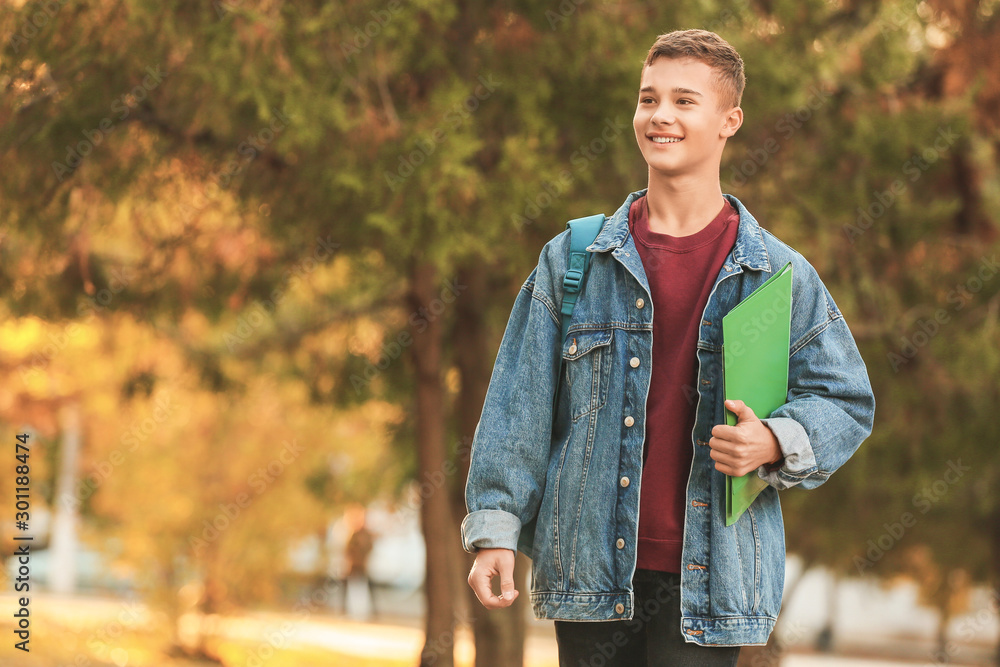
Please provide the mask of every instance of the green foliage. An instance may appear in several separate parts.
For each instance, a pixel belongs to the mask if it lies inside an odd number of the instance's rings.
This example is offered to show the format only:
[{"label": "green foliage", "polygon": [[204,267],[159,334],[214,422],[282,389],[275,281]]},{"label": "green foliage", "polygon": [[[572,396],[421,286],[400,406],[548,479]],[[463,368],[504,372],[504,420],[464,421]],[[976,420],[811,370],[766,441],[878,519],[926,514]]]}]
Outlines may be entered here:
[{"label": "green foliage", "polygon": [[[615,210],[627,193],[646,186],[646,166],[635,146],[631,122],[642,61],[657,34],[683,26],[715,29],[738,48],[746,61],[745,124],[726,148],[720,178],[772,230],[815,264],[859,340],[877,393],[876,430],[854,458],[820,490],[784,493],[789,548],[850,572],[858,555],[959,457],[975,468],[941,498],[899,542],[931,544],[937,561],[986,577],[991,554],[982,541],[982,525],[997,515],[996,332],[999,277],[983,280],[973,294],[955,297],[996,251],[996,138],[975,119],[980,86],[945,96],[934,93],[940,53],[927,38],[939,21],[913,3],[706,2],[640,5],[506,2],[485,8],[440,0],[402,3],[69,3],[54,11],[32,37],[6,42],[0,63],[0,149],[5,171],[0,183],[0,285],[3,313],[19,327],[33,315],[58,332],[64,323],[84,321],[107,348],[74,343],[46,361],[34,381],[5,386],[3,396],[39,396],[39,378],[58,376],[88,395],[113,436],[150,387],[167,384],[218,413],[249,414],[263,391],[314,431],[318,456],[286,482],[311,510],[299,513],[261,502],[257,530],[286,519],[306,533],[344,503],[402,490],[416,470],[412,394],[415,381],[406,338],[420,335],[406,298],[414,262],[431,261],[443,281],[472,266],[490,276],[482,298],[494,351],[516,294],[545,244],[573,217]],[[188,440],[223,467],[264,455],[266,427],[232,437],[236,422],[203,418],[199,432],[180,426],[163,435],[164,449],[134,460],[136,476],[162,467],[164,505],[196,492],[172,457]],[[186,517],[170,517],[156,557],[166,564],[205,510],[229,499],[232,490],[198,488]],[[453,348],[463,329],[453,307],[442,314],[451,333],[441,365],[449,403],[458,395]],[[34,360],[47,343],[43,331],[8,349],[10,372]],[[3,34],[26,35],[36,5],[0,9]],[[85,505],[90,519],[116,518],[134,536],[140,516],[95,500]],[[121,503],[158,512],[138,485],[115,490]],[[220,549],[234,558],[262,534],[250,525]],[[887,574],[905,568],[895,549],[865,572]],[[917,335],[940,310],[948,317],[923,344]],[[262,571],[280,557],[274,548],[251,563]],[[976,196],[987,223],[966,224]],[[95,358],[109,366],[93,384]],[[21,399],[1,402],[7,420]],[[265,391],[254,380],[264,375],[276,383]]]}]

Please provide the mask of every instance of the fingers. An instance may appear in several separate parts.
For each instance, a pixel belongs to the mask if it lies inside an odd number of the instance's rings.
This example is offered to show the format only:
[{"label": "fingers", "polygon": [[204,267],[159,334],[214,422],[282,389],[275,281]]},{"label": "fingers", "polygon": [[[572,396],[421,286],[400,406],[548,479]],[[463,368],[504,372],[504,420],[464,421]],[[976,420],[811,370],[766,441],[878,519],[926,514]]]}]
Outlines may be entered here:
[{"label": "fingers", "polygon": [[[519,592],[515,589],[513,574],[515,555],[513,551],[508,549],[480,549],[468,578],[468,583],[483,606],[488,609],[496,609],[510,606],[518,596]],[[500,576],[501,591],[499,595],[495,594],[492,589],[493,576]]]},{"label": "fingers", "polygon": [[754,421],[758,419],[752,409],[747,406],[743,400],[729,400],[725,402],[725,407],[735,414],[738,422],[749,421]]},{"label": "fingers", "polygon": [[[708,442],[711,457],[716,460],[720,460],[737,461],[744,458],[749,454],[748,447],[749,443],[745,434],[741,433],[734,435],[727,431],[719,434],[713,429],[713,435]],[[722,428],[731,429],[736,427],[723,427],[715,426],[716,429]]]},{"label": "fingers", "polygon": [[723,441],[727,441],[731,443],[746,443],[748,436],[746,427],[735,426],[731,426],[723,424],[717,424],[712,429],[711,434],[716,439]]},{"label": "fingers", "polygon": [[755,457],[759,446],[755,439],[755,433],[748,428],[741,428],[725,426],[715,426],[708,442],[711,452],[724,455],[737,462],[748,460]]},{"label": "fingers", "polygon": [[741,477],[756,469],[754,468],[747,468],[747,469],[735,467],[731,465],[717,462],[715,468],[722,473],[734,477]]},{"label": "fingers", "polygon": [[733,457],[726,453],[713,448],[708,455],[715,461],[715,468],[721,472],[728,475],[734,475],[735,471],[733,467]]},{"label": "fingers", "polygon": [[501,587],[500,598],[505,601],[504,606],[509,606],[516,598],[518,594],[515,588],[513,576],[514,560],[514,554],[508,550],[504,550],[511,556],[508,558],[501,554],[499,566],[500,582]]},{"label": "fingers", "polygon": [[726,475],[740,477],[757,468],[749,453],[743,448],[735,447],[733,443],[715,438],[711,438],[709,442],[710,448],[709,456],[716,462],[715,468]]}]

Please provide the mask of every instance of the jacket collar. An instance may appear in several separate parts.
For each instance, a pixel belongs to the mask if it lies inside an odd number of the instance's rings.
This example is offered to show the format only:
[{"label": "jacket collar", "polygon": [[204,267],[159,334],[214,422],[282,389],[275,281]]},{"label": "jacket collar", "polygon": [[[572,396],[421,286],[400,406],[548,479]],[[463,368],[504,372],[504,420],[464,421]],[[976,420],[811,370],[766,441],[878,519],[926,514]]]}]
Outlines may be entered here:
[{"label": "jacket collar", "polygon": [[[772,272],[766,247],[763,237],[763,230],[755,219],[735,196],[728,194],[722,195],[737,209],[740,218],[737,236],[731,256],[735,262],[750,270]],[[604,225],[593,243],[586,250],[593,252],[602,252],[619,248],[625,243],[629,234],[628,215],[632,203],[647,192],[648,187],[628,195],[625,201]]]}]

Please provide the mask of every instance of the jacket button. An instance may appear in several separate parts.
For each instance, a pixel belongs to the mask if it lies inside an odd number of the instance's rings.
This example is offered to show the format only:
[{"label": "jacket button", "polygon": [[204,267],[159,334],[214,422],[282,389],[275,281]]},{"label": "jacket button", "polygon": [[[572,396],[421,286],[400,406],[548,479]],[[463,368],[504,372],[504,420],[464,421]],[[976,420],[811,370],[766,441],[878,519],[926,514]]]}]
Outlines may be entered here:
[{"label": "jacket button", "polygon": [[641,297],[636,300],[636,307],[640,309],[644,307],[644,301]]},{"label": "jacket button", "polygon": [[638,367],[640,365],[640,361],[638,357],[632,357],[629,363],[631,367],[634,368]]},{"label": "jacket button", "polygon": [[634,419],[632,416],[628,416],[624,419],[624,423],[626,427],[630,427],[634,425]]},{"label": "jacket button", "polygon": [[629,485],[630,481],[628,477],[624,476],[620,479],[620,483],[621,487],[626,487]]},{"label": "jacket button", "polygon": [[624,606],[622,603],[618,603],[617,605],[616,603],[615,609],[616,613],[620,614],[624,613]]},{"label": "jacket button", "polygon": [[618,549],[620,549],[624,548],[625,544],[625,543],[624,539],[620,538],[616,541],[616,545]]},{"label": "jacket button", "polygon": [[568,353],[571,354],[575,354],[577,350],[577,346],[574,342],[568,349]]}]

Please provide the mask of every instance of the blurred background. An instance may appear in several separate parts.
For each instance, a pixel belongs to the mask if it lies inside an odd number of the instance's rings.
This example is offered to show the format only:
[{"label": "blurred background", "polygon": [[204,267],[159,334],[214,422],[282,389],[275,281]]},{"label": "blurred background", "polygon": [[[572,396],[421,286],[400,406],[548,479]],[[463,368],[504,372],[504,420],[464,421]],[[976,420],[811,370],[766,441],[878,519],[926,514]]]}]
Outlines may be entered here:
[{"label": "blurred background", "polygon": [[[469,448],[507,316],[543,245],[575,217],[613,211],[648,178],[631,127],[642,61],[658,33],[694,27],[716,31],[737,48],[746,62],[745,122],[724,153],[721,181],[764,225],[811,260],[844,313],[868,365],[878,402],[874,432],[853,458],[822,487],[782,491],[789,557],[783,611],[769,645],[742,651],[747,665],[1000,664],[1000,419],[998,208],[1000,204],[1000,1],[763,0],[475,2],[449,0],[297,1],[12,0],[0,7],[0,478],[3,665],[556,665],[553,624],[533,619],[528,601],[530,561],[519,555],[516,605],[487,615],[464,582],[472,562],[459,543]],[[30,654],[13,646],[27,621]],[[15,616],[28,593],[30,620]],[[14,553],[28,544],[30,566]]]}]

